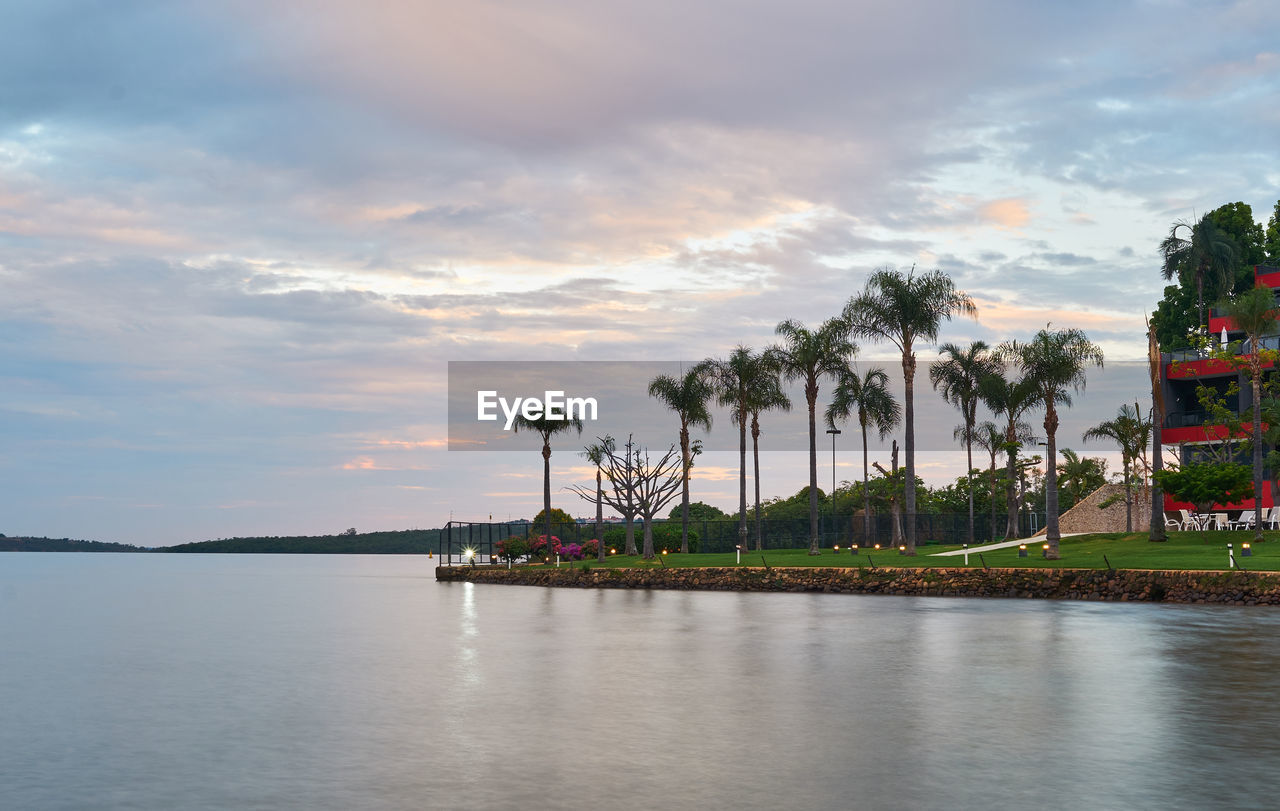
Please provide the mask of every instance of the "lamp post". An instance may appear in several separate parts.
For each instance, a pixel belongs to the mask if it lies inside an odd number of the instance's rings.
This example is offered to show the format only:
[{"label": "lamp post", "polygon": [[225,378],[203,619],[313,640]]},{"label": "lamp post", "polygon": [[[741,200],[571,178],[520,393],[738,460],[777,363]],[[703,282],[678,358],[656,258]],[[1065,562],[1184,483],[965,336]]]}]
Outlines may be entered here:
[{"label": "lamp post", "polygon": [[832,531],[836,532],[836,504],[835,500],[836,486],[836,437],[841,433],[841,429],[829,428],[826,432],[832,436],[832,481],[833,483],[831,495],[832,505]]}]

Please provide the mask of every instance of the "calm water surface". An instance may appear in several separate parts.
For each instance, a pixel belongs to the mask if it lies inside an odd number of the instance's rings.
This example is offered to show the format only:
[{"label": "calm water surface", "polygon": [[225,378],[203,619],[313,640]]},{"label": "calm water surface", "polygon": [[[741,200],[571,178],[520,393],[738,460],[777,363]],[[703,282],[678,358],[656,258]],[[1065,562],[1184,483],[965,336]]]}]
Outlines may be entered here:
[{"label": "calm water surface", "polygon": [[205,808],[1272,808],[1280,789],[1280,610],[861,596],[555,590],[433,582],[432,561],[408,557],[50,554],[0,554],[0,808],[200,809]]}]

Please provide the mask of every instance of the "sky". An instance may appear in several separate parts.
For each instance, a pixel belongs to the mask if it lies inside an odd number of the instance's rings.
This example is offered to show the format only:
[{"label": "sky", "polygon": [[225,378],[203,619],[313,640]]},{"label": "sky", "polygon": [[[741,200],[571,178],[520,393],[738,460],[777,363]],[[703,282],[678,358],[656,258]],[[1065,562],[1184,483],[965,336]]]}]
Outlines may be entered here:
[{"label": "sky", "polygon": [[[1143,319],[1163,290],[1156,247],[1174,221],[1241,199],[1264,221],[1280,193],[1280,6],[1272,2],[908,2],[543,2],[152,2],[10,2],[0,32],[0,455],[0,532],[163,545],[210,538],[434,527],[450,519],[527,518],[540,508],[541,460],[535,452],[468,453],[446,451],[448,361],[693,361],[769,344],[781,319],[816,324],[836,314],[877,266],[941,268],[976,299],[980,317],[945,324],[941,341],[1025,339],[1047,323],[1082,328],[1115,362],[1144,356]],[[736,502],[736,454],[715,452],[700,458],[693,498],[731,508]],[[578,515],[592,510],[561,489],[591,478],[576,436],[552,454],[555,504]],[[772,450],[761,476],[765,496],[789,495],[808,483],[806,454]],[[921,475],[937,484],[964,470],[954,450],[922,453]],[[837,464],[839,479],[858,478],[862,464],[850,444]],[[892,358],[890,346],[864,344],[858,362]]]}]

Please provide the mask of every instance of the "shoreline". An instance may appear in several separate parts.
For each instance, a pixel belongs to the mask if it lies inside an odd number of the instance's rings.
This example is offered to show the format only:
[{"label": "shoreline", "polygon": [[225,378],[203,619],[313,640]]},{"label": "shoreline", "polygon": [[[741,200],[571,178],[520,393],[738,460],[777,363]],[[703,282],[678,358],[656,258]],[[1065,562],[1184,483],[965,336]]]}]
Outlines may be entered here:
[{"label": "shoreline", "polygon": [[611,588],[714,591],[800,592],[1020,599],[1061,599],[1106,602],[1160,602],[1180,604],[1280,605],[1280,572],[1045,568],[842,568],[802,568],[768,567],[634,569],[612,568],[505,568],[494,566],[437,566],[436,581],[570,588]]}]

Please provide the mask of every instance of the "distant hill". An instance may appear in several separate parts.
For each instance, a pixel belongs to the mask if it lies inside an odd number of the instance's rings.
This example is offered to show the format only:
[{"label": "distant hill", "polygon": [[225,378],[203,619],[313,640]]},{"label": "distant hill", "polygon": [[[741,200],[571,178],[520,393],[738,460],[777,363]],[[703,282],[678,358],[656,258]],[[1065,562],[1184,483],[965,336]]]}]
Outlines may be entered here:
[{"label": "distant hill", "polygon": [[127,544],[82,540],[21,537],[7,537],[0,534],[0,551],[59,552],[141,552],[152,551],[146,548]]},{"label": "distant hill", "polygon": [[348,554],[425,554],[436,551],[440,535],[440,529],[394,531],[318,536],[297,536],[251,537],[203,541],[156,548],[153,552],[196,553]]}]

